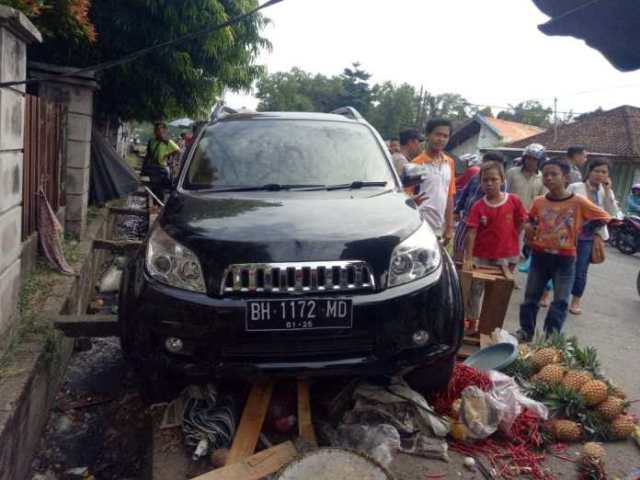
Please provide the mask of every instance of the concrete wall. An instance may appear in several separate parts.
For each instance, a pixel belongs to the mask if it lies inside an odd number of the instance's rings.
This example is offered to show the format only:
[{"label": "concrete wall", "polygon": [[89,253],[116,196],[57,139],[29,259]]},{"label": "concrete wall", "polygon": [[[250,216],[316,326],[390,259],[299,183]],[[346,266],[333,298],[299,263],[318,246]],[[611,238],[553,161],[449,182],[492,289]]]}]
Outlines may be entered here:
[{"label": "concrete wall", "polygon": [[[89,191],[92,123],[93,125],[93,98],[97,85],[92,75],[84,74],[82,77],[70,77],[39,85],[38,95],[63,104],[67,106],[66,130],[66,141],[64,150],[66,210],[66,219],[65,230],[82,239],[86,231]],[[31,62],[29,66],[30,75],[35,77],[55,74],[68,73],[71,69],[63,67]]]},{"label": "concrete wall", "polygon": [[[7,339],[15,321],[21,275],[22,184],[23,172],[23,148],[25,101],[24,85],[0,89],[0,339]],[[25,16],[12,8],[0,5],[0,82],[25,80],[26,76],[26,47],[28,43],[41,40],[40,34]],[[0,341],[0,353],[5,342]]]}]

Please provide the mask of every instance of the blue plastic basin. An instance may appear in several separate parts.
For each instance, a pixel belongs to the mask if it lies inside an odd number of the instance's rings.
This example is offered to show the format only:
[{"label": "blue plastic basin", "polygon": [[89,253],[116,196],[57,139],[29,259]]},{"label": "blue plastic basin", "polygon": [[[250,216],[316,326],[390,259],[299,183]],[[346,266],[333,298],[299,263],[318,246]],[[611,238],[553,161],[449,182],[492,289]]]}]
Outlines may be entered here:
[{"label": "blue plastic basin", "polygon": [[500,370],[505,368],[515,361],[518,355],[518,350],[516,346],[510,343],[499,343],[480,350],[467,358],[463,363],[467,365],[482,371],[495,370]]}]

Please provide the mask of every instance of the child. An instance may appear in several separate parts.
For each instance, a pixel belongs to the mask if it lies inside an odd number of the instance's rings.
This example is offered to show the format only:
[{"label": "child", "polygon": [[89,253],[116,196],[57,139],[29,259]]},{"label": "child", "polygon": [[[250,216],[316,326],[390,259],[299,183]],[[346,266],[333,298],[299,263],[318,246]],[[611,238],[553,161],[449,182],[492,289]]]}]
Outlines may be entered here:
[{"label": "child", "polygon": [[544,330],[547,336],[555,331],[561,331],[566,318],[569,298],[574,281],[577,238],[585,221],[592,221],[600,224],[608,222],[610,218],[607,213],[584,197],[572,194],[566,189],[571,168],[565,160],[552,159],[543,164],[543,183],[550,193],[534,200],[525,229],[528,243],[532,250],[530,271],[528,276],[524,302],[520,309],[520,329],[516,335],[521,342],[528,342],[532,340],[535,330],[538,305],[547,282],[552,278],[554,285],[554,297],[545,320]]},{"label": "child", "polygon": [[[522,227],[527,218],[527,213],[518,195],[501,192],[501,188],[505,180],[504,168],[501,163],[489,161],[483,164],[480,171],[480,183],[484,196],[472,206],[467,223],[468,231],[465,238],[464,261],[465,269],[469,269],[472,262],[477,265],[514,266],[519,262],[519,234]],[[473,331],[477,330],[481,300],[485,282],[473,281],[470,296],[467,306],[468,330]]]}]

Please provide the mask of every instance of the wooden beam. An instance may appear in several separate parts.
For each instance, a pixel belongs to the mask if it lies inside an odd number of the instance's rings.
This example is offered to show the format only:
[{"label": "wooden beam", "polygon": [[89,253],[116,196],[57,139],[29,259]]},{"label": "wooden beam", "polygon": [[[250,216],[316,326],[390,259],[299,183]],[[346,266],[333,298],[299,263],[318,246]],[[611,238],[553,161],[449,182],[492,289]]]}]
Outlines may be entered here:
[{"label": "wooden beam", "polygon": [[292,442],[288,441],[286,442],[262,451],[236,463],[230,464],[194,478],[193,480],[258,480],[276,472],[296,458],[298,452]]},{"label": "wooden beam", "polygon": [[147,217],[149,213],[147,210],[138,208],[133,208],[113,207],[109,207],[109,214],[116,215],[131,215],[143,217]]},{"label": "wooden beam", "polygon": [[55,327],[63,332],[65,336],[73,338],[84,337],[106,337],[117,336],[119,333],[118,319],[117,315],[87,315],[58,315],[53,318],[53,322]]},{"label": "wooden beam", "polygon": [[513,274],[507,265],[502,265],[501,268],[502,272],[504,276],[507,280],[512,280],[514,279]]},{"label": "wooden beam", "polygon": [[93,242],[93,248],[101,250],[107,250],[113,253],[120,254],[125,254],[132,253],[138,250],[143,242],[141,241],[117,241],[102,239],[94,239]]},{"label": "wooden beam", "polygon": [[317,440],[312,420],[310,401],[310,391],[308,382],[301,378],[298,382],[298,406],[298,416],[299,436],[309,443],[313,446],[317,446]]},{"label": "wooden beam", "polygon": [[273,380],[261,383],[257,383],[252,386],[243,411],[239,426],[233,441],[231,449],[228,456],[227,465],[236,463],[253,454],[255,450],[270,401],[273,389]]}]

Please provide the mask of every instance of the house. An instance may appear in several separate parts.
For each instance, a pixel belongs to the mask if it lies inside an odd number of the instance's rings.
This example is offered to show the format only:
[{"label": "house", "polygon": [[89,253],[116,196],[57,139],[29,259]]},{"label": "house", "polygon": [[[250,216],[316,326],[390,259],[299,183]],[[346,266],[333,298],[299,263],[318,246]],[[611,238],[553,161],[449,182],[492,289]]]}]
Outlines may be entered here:
[{"label": "house", "polygon": [[564,156],[568,146],[583,145],[589,153],[589,158],[606,157],[612,165],[611,174],[615,192],[619,200],[626,198],[632,185],[640,182],[640,108],[632,106],[624,105],[608,111],[598,111],[582,116],[580,120],[551,129],[528,138],[516,141],[508,145],[505,151],[519,152],[530,143],[539,143],[545,146],[550,154]]},{"label": "house", "polygon": [[545,130],[535,126],[484,116],[478,114],[454,130],[447,149],[457,157],[467,154],[478,154],[483,149],[496,147],[541,133]]}]

